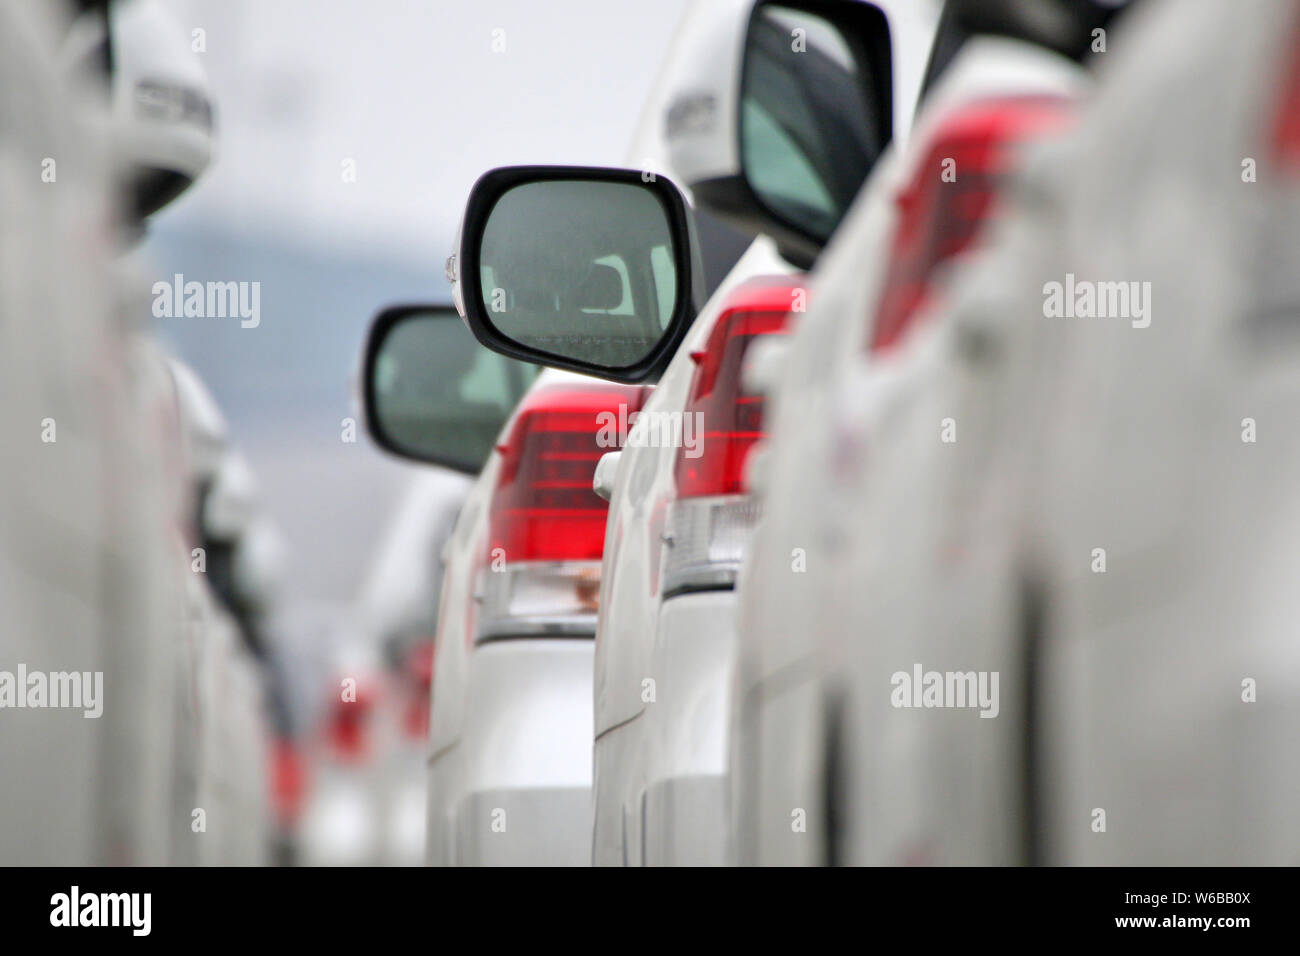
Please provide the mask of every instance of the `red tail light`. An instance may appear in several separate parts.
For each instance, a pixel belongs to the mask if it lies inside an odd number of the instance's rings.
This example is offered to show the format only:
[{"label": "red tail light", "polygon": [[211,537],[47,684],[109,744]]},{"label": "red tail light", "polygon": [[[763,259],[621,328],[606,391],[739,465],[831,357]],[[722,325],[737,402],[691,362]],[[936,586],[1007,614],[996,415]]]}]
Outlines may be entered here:
[{"label": "red tail light", "polygon": [[1300,7],[1292,16],[1290,49],[1286,55],[1282,87],[1273,121],[1272,144],[1275,157],[1280,166],[1292,175],[1300,171]]},{"label": "red tail light", "polygon": [[608,450],[597,443],[604,415],[620,416],[620,405],[626,406],[623,418],[636,409],[642,391],[639,387],[607,384],[545,386],[531,392],[517,413],[504,444],[499,447],[502,459],[497,487],[491,505],[489,553],[503,554],[505,562],[599,559],[602,553],[608,504],[593,492],[592,483],[596,462]]},{"label": "red tail light", "polygon": [[743,491],[746,458],[763,435],[763,398],[745,392],[740,381],[746,352],[757,337],[785,333],[789,310],[806,296],[797,276],[751,280],[732,291],[702,350],[691,354],[696,366],[681,424],[681,442],[675,466],[677,499],[666,509],[659,582],[664,597],[684,592],[732,587],[758,516],[758,503]]},{"label": "red tail light", "polygon": [[[704,347],[691,355],[697,366],[685,410],[682,447],[679,452],[675,472],[678,498],[743,493],[743,467],[749,450],[763,435],[763,399],[742,391],[741,372],[746,351],[757,336],[785,333],[788,314],[797,297],[801,300],[806,292],[794,279],[785,278],[752,280],[733,290]],[[685,439],[695,438],[691,448]]]},{"label": "red tail light", "polygon": [[368,682],[364,683],[358,681],[354,699],[344,699],[341,693],[336,690],[328,720],[328,736],[334,752],[340,758],[351,761],[361,760],[368,754],[370,738],[370,724],[374,709],[375,699]]},{"label": "red tail light", "polygon": [[403,714],[403,726],[408,736],[419,740],[427,737],[430,712],[430,696],[433,674],[434,642],[430,639],[421,641],[413,646],[407,656],[405,670],[409,678],[408,689],[409,694]]},{"label": "red tail light", "polygon": [[[593,636],[608,505],[592,488],[596,463],[604,453],[618,449],[622,430],[609,424],[627,422],[643,401],[644,388],[636,386],[593,383],[543,386],[530,391],[507,429],[505,442],[498,447],[501,459],[497,486],[490,505],[488,554],[478,576],[470,633],[477,642],[506,636]],[[603,448],[602,432],[612,439]]]},{"label": "red tail light", "polygon": [[272,765],[270,777],[272,790],[272,808],[279,826],[287,828],[294,826],[300,816],[306,788],[306,778],[302,757],[295,742],[289,737],[277,737],[273,743],[271,754]]},{"label": "red tail light", "polygon": [[[937,267],[968,249],[995,212],[995,196],[1002,178],[1014,165],[1017,148],[1027,141],[1061,131],[1071,118],[1070,99],[1047,95],[1001,98],[970,105],[945,120],[935,133],[914,178],[899,196],[899,221],[880,305],[870,340],[871,350],[887,349],[899,342],[930,294]],[[945,181],[945,170],[955,173],[955,179]]]}]

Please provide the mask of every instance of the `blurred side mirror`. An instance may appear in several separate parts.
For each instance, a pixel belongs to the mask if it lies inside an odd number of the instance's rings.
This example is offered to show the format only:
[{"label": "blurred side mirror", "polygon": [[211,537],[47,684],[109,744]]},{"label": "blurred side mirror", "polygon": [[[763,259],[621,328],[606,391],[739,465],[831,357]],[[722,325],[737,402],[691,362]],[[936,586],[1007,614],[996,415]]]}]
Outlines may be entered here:
[{"label": "blurred side mirror", "polygon": [[655,379],[668,364],[703,299],[703,275],[695,229],[682,194],[669,180],[632,170],[536,166],[499,168],[482,176],[471,190],[462,225],[459,252],[447,263],[457,302],[476,338],[490,349],[515,358],[631,384]]},{"label": "blurred side mirror", "polygon": [[745,231],[772,235],[786,258],[800,267],[810,267],[839,224],[862,185],[891,139],[893,87],[890,32],[886,18],[874,4],[811,0],[756,3],[749,21],[741,62],[737,135],[738,173],[691,184],[698,202]]},{"label": "blurred side mirror", "polygon": [[481,347],[464,328],[455,310],[448,306],[416,305],[386,308],[374,319],[365,348],[362,373],[364,413],[371,435],[379,446],[400,456],[475,475],[482,468],[503,425],[538,372],[536,368],[503,357]]}]

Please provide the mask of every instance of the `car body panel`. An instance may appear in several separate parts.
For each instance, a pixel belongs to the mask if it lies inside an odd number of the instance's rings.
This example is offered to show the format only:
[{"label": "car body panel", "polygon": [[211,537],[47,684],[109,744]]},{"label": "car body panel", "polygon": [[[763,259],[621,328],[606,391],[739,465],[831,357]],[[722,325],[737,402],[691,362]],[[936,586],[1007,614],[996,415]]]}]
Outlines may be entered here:
[{"label": "car body panel", "polygon": [[[851,815],[833,839],[833,859],[856,864],[1283,864],[1294,860],[1297,765],[1275,729],[1294,721],[1297,659],[1288,623],[1292,615],[1294,444],[1243,442],[1244,422],[1274,420],[1297,401],[1293,335],[1271,319],[1294,310],[1294,269],[1278,265],[1297,221],[1297,181],[1273,174],[1256,190],[1238,176],[1243,156],[1269,156],[1265,135],[1293,38],[1293,4],[1266,3],[1249,22],[1219,4],[1153,4],[1126,27],[1127,52],[1106,63],[1091,110],[1077,133],[1034,153],[1007,192],[1010,214],[876,381],[894,383],[875,422],[841,430],[868,452],[867,464],[841,474],[857,505],[836,516],[858,540],[830,581],[855,585],[820,653],[823,691],[844,720],[836,803]],[[891,675],[919,664],[928,669],[1000,672],[1000,702],[993,720],[967,709],[911,710],[891,701]],[[1137,317],[1056,319],[1045,314],[1046,283],[1074,273],[1097,281],[1147,279],[1156,293],[1148,327]],[[1266,709],[1248,700],[1245,681],[1262,672],[1274,688]],[[945,447],[936,433],[943,416],[956,416],[958,440]]]},{"label": "car body panel", "polygon": [[[852,740],[861,735],[860,706],[821,681],[824,673],[835,683],[844,660],[826,648],[859,647],[866,638],[859,626],[863,617],[846,613],[856,600],[888,600],[888,594],[864,595],[861,574],[897,560],[890,529],[900,512],[918,520],[907,503],[920,493],[905,480],[890,482],[876,471],[881,446],[916,434],[908,428],[931,413],[935,424],[916,441],[937,445],[939,423],[962,406],[916,407],[924,387],[910,350],[924,352],[916,341],[881,359],[868,354],[866,347],[897,219],[896,197],[941,121],[965,104],[989,97],[1030,92],[1074,96],[1079,88],[1081,68],[1056,55],[1010,39],[974,38],[967,43],[926,100],[907,147],[891,149],[877,167],[810,280],[812,305],[789,339],[784,371],[769,396],[773,408],[764,485],[764,512],[739,583],[741,650],[738,731],[736,758],[762,778],[734,781],[733,793],[756,804],[736,809],[744,830],[736,842],[750,846],[750,863],[814,862],[837,853],[828,818],[813,820],[806,829],[815,839],[791,841],[787,835],[792,811],[801,805],[810,815],[827,813],[825,721],[829,710]],[[795,781],[787,769],[797,760],[790,748],[824,741],[796,763],[823,777]],[[779,721],[762,713],[769,700],[783,712]],[[907,815],[910,801],[900,798],[891,805]],[[881,484],[864,495],[865,482]],[[925,341],[924,327],[912,336]]]},{"label": "car body panel", "polygon": [[[426,862],[432,865],[505,865],[586,864],[590,858],[590,814],[593,640],[549,637],[498,639],[475,645],[478,577],[488,563],[489,506],[499,475],[502,454],[495,450],[470,488],[442,553],[443,576],[434,659],[427,766]],[[533,386],[593,381],[573,373],[543,369]],[[497,810],[504,810],[504,831],[493,830]]]},{"label": "car body panel", "polygon": [[588,865],[590,858],[589,839],[591,758],[590,740],[590,684],[592,643],[590,639],[523,638],[492,641],[475,649],[466,695],[468,704],[459,745],[430,758],[430,797],[443,811],[430,821],[429,848],[440,855],[429,862],[463,865]]},{"label": "car body panel", "polygon": [[[644,682],[662,671],[661,649],[692,641],[692,617],[673,615],[663,618],[663,609],[681,597],[664,602],[660,580],[664,526],[669,505],[675,500],[675,465],[681,449],[641,441],[635,424],[621,455],[612,494],[605,546],[595,661],[595,796],[596,863],[618,864],[639,857],[639,841],[627,849],[610,841],[626,829],[620,822],[630,806],[639,805],[641,791],[657,782],[650,775],[649,754],[681,741],[671,722],[688,716],[656,707],[663,714],[644,729],[630,727],[648,713]],[[646,401],[638,423],[653,421],[656,415],[683,413],[695,367],[689,353],[703,347],[731,289],[749,276],[792,272],[766,238],[754,242],[705,306],[664,375]],[[727,590],[713,601],[730,605],[732,596]],[[685,633],[663,634],[662,628],[689,628]],[[718,617],[709,614],[703,620],[712,628]],[[720,699],[728,685],[714,688]],[[643,734],[652,735],[653,743],[644,742]]]}]

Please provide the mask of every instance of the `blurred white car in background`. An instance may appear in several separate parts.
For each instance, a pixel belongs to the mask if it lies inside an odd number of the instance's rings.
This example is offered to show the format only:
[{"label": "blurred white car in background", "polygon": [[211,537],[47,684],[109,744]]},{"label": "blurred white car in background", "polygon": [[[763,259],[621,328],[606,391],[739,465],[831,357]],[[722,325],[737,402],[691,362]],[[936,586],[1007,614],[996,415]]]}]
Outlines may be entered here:
[{"label": "blurred white car in background", "polygon": [[[51,66],[67,26],[47,7],[8,1],[0,4],[0,66],[7,95],[0,106],[0,200],[6,253],[0,265],[0,442],[15,455],[0,472],[0,607],[0,668],[9,683],[0,728],[0,858],[11,864],[166,863],[170,855],[175,620],[180,596],[166,525],[169,498],[158,431],[134,428],[140,408],[132,376],[132,355],[122,323],[122,293],[111,259],[117,253],[107,144],[83,124],[90,113]],[[83,707],[17,708],[19,668],[42,673],[76,673],[84,678]],[[58,187],[32,188],[33,172],[48,168],[52,153],[81,160],[57,165]]]},{"label": "blurred white car in background", "polygon": [[[2,647],[4,664],[81,673],[84,683],[102,681],[99,716],[87,719],[77,710],[36,710],[5,722],[6,812],[2,838],[7,862],[78,863],[257,862],[265,851],[252,806],[267,798],[252,701],[261,697],[256,669],[223,666],[240,654],[238,636],[190,571],[181,407],[166,356],[143,330],[149,308],[141,266],[128,251],[149,216],[187,188],[207,165],[213,132],[205,79],[185,35],[155,2],[78,4],[74,20],[28,23],[18,4],[5,4],[6,37],[26,37],[29,44],[5,58],[23,75],[5,85],[42,91],[19,99],[40,111],[40,129],[60,130],[45,145],[47,182],[58,187],[6,197],[7,219],[28,234],[21,247],[42,252],[36,264],[13,260],[2,284],[15,315],[3,326],[23,338],[3,350],[22,363],[5,374],[13,423],[26,422],[25,403],[34,401],[46,428],[39,451],[5,471],[16,519],[6,522],[5,605],[12,610]],[[20,155],[30,123],[17,112],[5,124]],[[23,289],[33,278],[48,290],[45,302]],[[60,64],[62,77],[45,76],[40,59]],[[60,129],[61,117],[78,117],[85,129]],[[181,606],[187,602],[197,630],[186,629]],[[49,196],[51,208],[33,206],[33,195]],[[201,713],[203,695],[219,721]],[[89,128],[106,134],[107,144],[92,140]],[[68,155],[83,162],[55,166]],[[39,47],[43,36],[61,49]],[[79,325],[64,322],[70,307]],[[45,544],[24,541],[30,531]]]},{"label": "blurred white car in background", "polygon": [[303,746],[307,768],[300,828],[300,861],[307,866],[370,866],[399,864],[405,860],[391,854],[392,802],[404,782],[394,777],[394,750],[399,741],[392,688],[377,646],[365,641],[351,639],[332,649],[330,674],[323,695],[323,705]]},{"label": "blurred white car in background", "polygon": [[[423,862],[425,847],[425,780],[432,655],[443,572],[441,555],[472,480],[467,475],[442,468],[426,468],[412,477],[385,532],[357,601],[348,641],[335,650],[319,726],[325,733],[316,743],[304,816],[302,858],[308,864],[417,865]],[[345,700],[342,683],[347,677],[357,681],[357,697]]]},{"label": "blurred white car in background", "polygon": [[[170,361],[185,452],[189,520],[185,558],[190,564],[186,592],[190,630],[188,653],[193,663],[189,702],[194,723],[194,802],[184,816],[202,810],[203,830],[191,833],[195,863],[219,865],[255,865],[270,862],[272,849],[271,716],[264,656],[270,651],[257,645],[251,591],[256,588],[273,589],[279,561],[274,532],[259,513],[255,481],[245,460],[230,444],[225,421],[215,401],[192,370],[175,358]],[[272,599],[269,593],[260,596],[263,603]]]},{"label": "blurred white car in background", "polygon": [[441,468],[426,468],[413,475],[394,511],[390,524],[379,546],[357,601],[358,627],[395,661],[413,646],[430,640],[435,632],[443,571],[442,548],[451,534],[473,479],[469,475]]},{"label": "blurred white car in background", "polygon": [[[6,38],[26,38],[4,58],[17,73],[5,87],[22,91],[4,124],[15,157],[30,149],[37,130],[47,188],[5,194],[6,220],[26,236],[13,250],[30,249],[37,259],[9,258],[0,283],[9,341],[2,351],[17,363],[4,375],[13,447],[34,449],[6,472],[3,499],[15,512],[4,523],[1,585],[10,617],[0,641],[0,670],[50,672],[99,697],[85,708],[42,707],[7,715],[0,747],[6,769],[0,856],[10,863],[143,864],[264,861],[269,847],[264,811],[269,795],[262,715],[262,676],[233,617],[220,608],[193,550],[203,521],[196,502],[242,504],[242,488],[224,481],[216,458],[210,487],[198,495],[189,460],[193,430],[221,420],[213,404],[194,421],[167,355],[144,330],[150,313],[144,267],[131,251],[148,217],[184,191],[207,167],[212,142],[211,111],[204,74],[180,27],[152,0],[76,4],[71,19],[12,2],[0,8]],[[249,527],[228,528],[242,593],[250,596],[265,584],[265,549],[240,548]],[[27,440],[32,422],[41,425],[38,446]],[[31,180],[5,171],[4,184]],[[60,76],[45,74],[47,62],[59,64]]]}]

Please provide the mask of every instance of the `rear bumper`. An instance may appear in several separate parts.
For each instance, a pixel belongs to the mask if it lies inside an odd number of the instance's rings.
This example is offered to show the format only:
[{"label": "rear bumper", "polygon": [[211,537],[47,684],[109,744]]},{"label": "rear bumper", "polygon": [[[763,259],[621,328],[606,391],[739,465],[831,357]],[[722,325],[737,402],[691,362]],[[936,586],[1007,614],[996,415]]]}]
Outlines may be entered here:
[{"label": "rear bumper", "polygon": [[729,719],[736,651],[734,616],[736,598],[734,590],[720,590],[679,595],[664,603],[660,613],[655,660],[659,697],[649,714],[655,745],[644,796],[644,862],[648,865],[722,865],[729,862],[730,824],[729,801]]},{"label": "rear bumper", "polygon": [[647,865],[676,866],[721,866],[729,863],[728,779],[724,772],[695,776],[680,775],[652,782],[646,793]]},{"label": "rear bumper", "polygon": [[561,788],[525,788],[472,792],[461,802],[457,815],[457,857],[465,864],[484,866],[589,866],[591,861],[591,791],[589,786]]},{"label": "rear bumper", "polygon": [[587,865],[591,861],[592,676],[594,643],[591,639],[526,638],[494,641],[477,647],[471,654],[464,723],[459,744],[429,764],[430,826],[444,827],[442,838],[429,840],[431,864],[482,865]]}]

